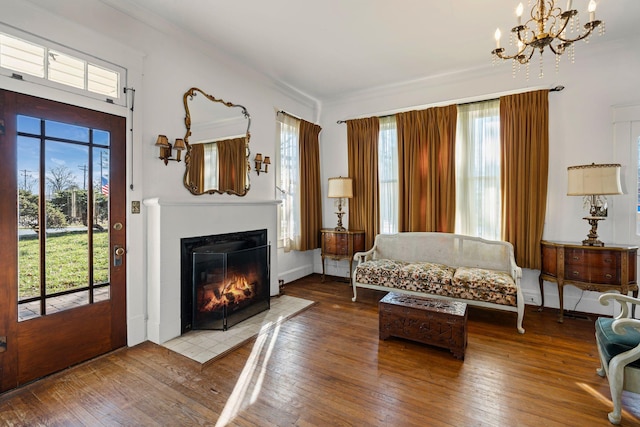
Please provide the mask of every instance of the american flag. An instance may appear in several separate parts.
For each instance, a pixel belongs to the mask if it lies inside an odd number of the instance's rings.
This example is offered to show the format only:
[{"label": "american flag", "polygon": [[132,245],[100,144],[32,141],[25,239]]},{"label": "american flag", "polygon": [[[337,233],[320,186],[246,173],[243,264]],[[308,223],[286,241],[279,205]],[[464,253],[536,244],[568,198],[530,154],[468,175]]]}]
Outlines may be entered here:
[{"label": "american flag", "polygon": [[109,194],[109,183],[106,177],[101,177],[101,191],[103,195],[108,196]]}]

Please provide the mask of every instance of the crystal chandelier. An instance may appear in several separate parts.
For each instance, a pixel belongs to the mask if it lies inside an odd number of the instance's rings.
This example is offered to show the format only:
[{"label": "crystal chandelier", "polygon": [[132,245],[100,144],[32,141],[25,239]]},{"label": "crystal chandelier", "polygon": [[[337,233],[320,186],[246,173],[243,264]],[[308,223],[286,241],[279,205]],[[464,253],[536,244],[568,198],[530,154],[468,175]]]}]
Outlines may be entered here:
[{"label": "crystal chandelier", "polygon": [[566,52],[571,62],[574,63],[574,42],[585,39],[588,44],[588,38],[595,28],[599,28],[600,35],[604,34],[604,22],[595,19],[596,0],[590,0],[588,7],[589,21],[584,26],[584,31],[580,32],[578,11],[572,8],[572,0],[567,0],[567,10],[563,12],[560,7],[556,7],[554,0],[535,0],[535,4],[532,8],[530,14],[531,18],[522,24],[523,6],[521,2],[516,9],[517,25],[511,29],[510,44],[517,43],[517,51],[511,55],[505,54],[505,48],[500,46],[501,33],[499,27],[495,33],[496,47],[492,52],[494,63],[499,59],[512,60],[514,78],[521,65],[525,65],[528,79],[529,63],[536,49],[540,52],[540,68],[539,77],[543,78],[543,51],[547,46],[555,55],[555,65],[557,73],[561,55]]}]

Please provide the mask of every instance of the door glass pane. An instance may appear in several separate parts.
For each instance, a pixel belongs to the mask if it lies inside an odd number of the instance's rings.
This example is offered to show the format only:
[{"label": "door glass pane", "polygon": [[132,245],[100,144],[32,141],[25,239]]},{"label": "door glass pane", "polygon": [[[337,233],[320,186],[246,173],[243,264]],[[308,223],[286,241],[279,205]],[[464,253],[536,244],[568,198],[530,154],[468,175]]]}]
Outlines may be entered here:
[{"label": "door glass pane", "polygon": [[39,149],[40,145],[38,139],[25,137],[18,137],[17,145],[18,167],[18,281],[18,298],[22,299],[40,295],[40,278],[39,245],[37,232],[39,224],[39,168],[40,162]]},{"label": "door glass pane", "polygon": [[[93,178],[94,188],[93,197],[94,215],[93,222],[94,226],[93,230],[93,285],[109,284],[109,185],[109,150],[102,148],[95,148],[93,151]],[[108,297],[108,287],[96,289],[94,295],[95,301],[99,301]],[[105,142],[107,146],[109,142],[109,136],[106,132]],[[105,132],[94,132],[94,138],[96,133],[105,134]]]},{"label": "door glass pane", "polygon": [[46,274],[46,295],[89,286],[88,231],[88,220],[87,191],[88,147],[74,144],[47,140],[45,148],[45,162],[47,183],[45,256]]},{"label": "door glass pane", "polygon": [[33,117],[23,116],[17,116],[18,129],[19,129],[21,133],[28,133],[36,135],[40,135],[41,131],[41,120]]},{"label": "door glass pane", "polygon": [[110,146],[110,133],[106,131],[98,130],[93,130],[93,143],[96,145]]},{"label": "door glass pane", "polygon": [[[109,295],[109,132],[18,115],[18,158],[19,198],[18,202],[19,240],[19,321],[107,299]],[[99,140],[99,146],[94,146],[94,136]]]},{"label": "door glass pane", "polygon": [[89,142],[89,128],[62,123],[49,120],[45,122],[46,130],[46,136],[49,137],[66,139],[81,142]]}]

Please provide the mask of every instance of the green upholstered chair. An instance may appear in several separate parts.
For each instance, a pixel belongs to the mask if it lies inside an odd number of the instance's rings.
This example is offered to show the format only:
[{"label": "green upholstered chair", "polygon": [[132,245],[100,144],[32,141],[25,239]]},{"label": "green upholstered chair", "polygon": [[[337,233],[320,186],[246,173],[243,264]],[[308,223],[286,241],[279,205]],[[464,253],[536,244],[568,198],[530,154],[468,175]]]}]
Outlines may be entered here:
[{"label": "green upholstered chair", "polygon": [[614,293],[606,293],[599,297],[600,304],[609,305],[611,300],[615,300],[621,304],[621,313],[614,318],[599,317],[595,324],[595,331],[597,346],[601,361],[601,366],[597,371],[598,375],[608,378],[613,404],[613,411],[608,414],[609,421],[613,424],[619,424],[621,420],[621,401],[622,391],[626,390],[635,393],[640,393],[640,320],[632,318],[630,307],[640,303],[640,299]]}]

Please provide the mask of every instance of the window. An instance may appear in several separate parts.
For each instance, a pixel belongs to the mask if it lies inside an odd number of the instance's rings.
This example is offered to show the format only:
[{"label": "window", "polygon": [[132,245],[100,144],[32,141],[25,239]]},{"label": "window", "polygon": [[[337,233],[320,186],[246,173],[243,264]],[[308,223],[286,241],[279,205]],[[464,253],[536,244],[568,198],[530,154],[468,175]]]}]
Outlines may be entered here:
[{"label": "window", "polygon": [[480,237],[492,240],[499,240],[501,235],[500,145],[499,100],[458,105],[458,112],[456,138],[456,220],[455,229],[456,233]]},{"label": "window", "polygon": [[124,70],[112,65],[100,64],[94,59],[90,60],[78,52],[74,53],[64,52],[60,49],[47,46],[43,43],[29,41],[4,33],[0,33],[0,68],[5,74],[22,78],[26,75],[36,77],[52,83],[79,90],[84,93],[104,96],[118,100],[121,93],[121,79],[124,75]]},{"label": "window", "polygon": [[284,248],[285,252],[297,249],[300,243],[300,232],[299,163],[299,140],[300,120],[279,112],[277,116],[277,144],[279,148],[276,175],[276,179],[278,194],[282,202],[278,211],[278,247]]},{"label": "window", "polygon": [[637,171],[637,197],[636,218],[636,234],[640,236],[640,138],[638,138],[636,144],[638,154]]},{"label": "window", "polygon": [[[480,237],[493,240],[499,240],[501,235],[500,143],[499,100],[492,100],[458,106],[456,141],[456,233]],[[398,153],[397,130],[395,117],[380,117],[380,127],[378,147],[378,161],[380,212],[380,233],[398,233],[398,172]]]},{"label": "window", "polygon": [[380,206],[380,234],[393,234],[398,232],[398,210],[399,206],[398,171],[398,143],[396,121],[395,116],[380,117],[380,125],[378,147],[378,174]]},{"label": "window", "polygon": [[18,72],[42,78],[44,78],[44,66],[45,48],[16,38],[11,37],[5,34],[0,33],[0,66]]}]

